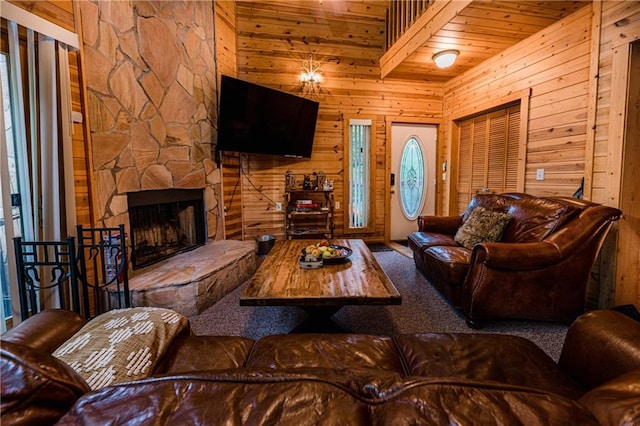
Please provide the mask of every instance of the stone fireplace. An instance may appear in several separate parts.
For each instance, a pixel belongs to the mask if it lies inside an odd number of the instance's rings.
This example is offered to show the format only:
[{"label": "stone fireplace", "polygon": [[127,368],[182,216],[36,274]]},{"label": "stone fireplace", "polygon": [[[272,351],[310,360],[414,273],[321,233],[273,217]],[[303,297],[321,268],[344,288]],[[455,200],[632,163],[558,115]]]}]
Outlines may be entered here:
[{"label": "stone fireplace", "polygon": [[[129,281],[134,306],[152,306],[170,308],[188,316],[200,313],[253,274],[257,265],[254,241],[224,241],[221,171],[215,161],[218,83],[215,49],[216,41],[213,1],[189,1],[185,2],[89,0],[78,2],[81,17],[88,111],[87,121],[91,132],[92,206],[96,224],[110,227],[125,224],[129,247],[135,251],[135,270]],[[178,191],[198,191],[202,205],[163,207],[158,211],[138,213],[134,204],[155,191],[168,191],[173,202]],[[132,226],[138,221],[155,223],[135,232]],[[169,257],[152,265],[147,253],[153,253],[153,257]],[[183,225],[197,223],[198,231],[184,231]],[[204,211],[203,225],[192,213],[196,211]],[[177,252],[172,252],[159,246],[178,246]],[[206,243],[200,244],[202,230]]]},{"label": "stone fireplace", "polygon": [[94,193],[92,202],[96,224],[105,226],[130,225],[127,194],[158,190],[197,189],[203,192],[206,236],[211,241],[224,236],[221,205],[221,172],[214,159],[217,113],[217,88],[213,2],[130,2],[101,0],[78,2],[81,14],[88,103]]},{"label": "stone fireplace", "polygon": [[205,244],[206,240],[206,227],[204,207],[204,195],[202,189],[167,189],[137,192],[129,192],[127,195],[130,224],[131,262],[134,270],[141,267],[153,264],[182,252],[189,251]]}]

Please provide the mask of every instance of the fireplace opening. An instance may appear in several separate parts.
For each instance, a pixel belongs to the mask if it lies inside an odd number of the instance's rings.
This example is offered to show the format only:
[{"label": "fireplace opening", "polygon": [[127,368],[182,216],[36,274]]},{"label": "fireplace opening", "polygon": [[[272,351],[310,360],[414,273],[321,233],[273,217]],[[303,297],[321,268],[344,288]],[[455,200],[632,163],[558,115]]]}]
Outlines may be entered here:
[{"label": "fireplace opening", "polygon": [[153,264],[182,252],[188,251],[205,244],[206,240],[206,231],[204,205],[204,194],[202,189],[165,189],[128,193],[127,195],[131,234],[131,260],[133,269],[139,268]]}]

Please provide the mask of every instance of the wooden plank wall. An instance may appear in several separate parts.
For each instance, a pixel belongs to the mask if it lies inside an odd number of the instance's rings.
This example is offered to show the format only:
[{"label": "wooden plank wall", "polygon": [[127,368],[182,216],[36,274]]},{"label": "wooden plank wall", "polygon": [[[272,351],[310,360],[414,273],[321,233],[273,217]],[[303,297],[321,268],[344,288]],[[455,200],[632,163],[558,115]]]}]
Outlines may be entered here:
[{"label": "wooden plank wall", "polygon": [[[638,181],[634,178],[631,170],[623,170],[623,163],[636,165],[640,163],[638,145],[640,138],[627,137],[626,144],[635,144],[635,149],[624,147],[624,117],[616,117],[617,121],[612,120],[611,109],[624,110],[626,101],[617,98],[613,93],[626,92],[626,79],[614,76],[614,57],[626,56],[622,51],[629,48],[630,43],[640,41],[640,2],[608,1],[602,3],[601,36],[599,50],[599,60],[597,102],[593,155],[592,192],[591,197],[593,201],[621,208],[624,216],[617,224],[617,233],[610,237],[605,245],[601,256],[606,262],[601,269],[602,283],[600,290],[600,307],[607,307],[624,304],[635,304],[640,307],[640,272],[637,267],[640,263],[640,252],[636,249],[640,243],[640,219],[637,214],[638,210]],[[623,63],[618,65],[618,71],[627,65]],[[635,158],[624,158],[631,155]],[[631,76],[638,76],[637,72]]]},{"label": "wooden plank wall", "polygon": [[[222,174],[223,205],[225,239],[243,240],[242,216],[242,185],[240,185],[240,178],[239,155],[234,153],[219,154]],[[220,87],[220,75],[237,76],[236,1],[214,1],[216,40],[216,58],[218,69],[218,87]]]},{"label": "wooden plank wall", "polygon": [[[74,176],[76,203],[76,213],[77,223],[87,226],[94,226],[92,211],[91,194],[91,181],[89,173],[88,158],[88,147],[86,141],[85,125],[81,122],[76,124],[74,121],[72,138],[73,154]],[[72,109],[75,113],[84,111],[82,100],[82,92],[80,80],[80,55],[74,51],[69,54],[69,63],[71,84],[72,104]]]},{"label": "wooden plank wall", "polygon": [[[76,216],[78,224],[92,225],[90,194],[90,183],[87,165],[86,137],[82,123],[74,123],[72,140],[76,205]],[[75,26],[74,9],[72,0],[21,1],[9,0],[10,2],[71,32],[76,32]],[[72,111],[83,112],[79,70],[79,56],[78,52],[71,51],[69,55],[69,64],[71,81]],[[69,230],[70,234],[75,234],[75,230]]]},{"label": "wooden plank wall", "polygon": [[230,1],[214,1],[216,44],[216,58],[218,70],[218,74],[224,74],[234,76],[237,74],[237,57],[236,24],[236,8],[235,1]]},{"label": "wooden plank wall", "polygon": [[[445,83],[444,110],[445,124],[458,117],[456,111],[471,109],[475,106],[485,105],[526,89],[531,89],[526,159],[525,192],[540,196],[571,196],[578,187],[584,175],[590,46],[591,6],[589,5],[564,19],[507,50],[498,57],[488,60],[470,71]],[[456,160],[450,157],[452,152],[450,126],[445,125],[443,159],[455,166]],[[453,201],[449,198],[456,188],[446,188],[444,195],[444,205],[455,209]],[[545,181],[536,181],[536,169],[545,169]],[[451,174],[455,173],[455,167],[451,167]]]},{"label": "wooden plank wall", "polygon": [[240,165],[240,156],[236,153],[223,154],[221,159],[222,169],[223,202],[225,239],[244,240],[243,227],[242,204],[243,197],[242,184]]},{"label": "wooden plank wall", "polygon": [[[611,205],[617,202],[618,193],[609,182],[620,182],[621,170],[609,170],[607,163],[611,152],[622,154],[622,146],[613,146],[609,138],[610,134],[610,116],[612,77],[613,45],[620,45],[620,41],[632,42],[629,35],[640,30],[640,5],[635,2],[603,2],[599,67],[598,74],[598,85],[595,144],[594,151],[593,168],[592,201]],[[622,27],[616,26],[616,22],[627,19],[627,23]]]},{"label": "wooden plank wall", "polygon": [[61,27],[72,32],[75,32],[75,25],[73,1],[71,0],[40,0],[36,1],[20,0],[6,0],[9,2],[36,15]]},{"label": "wooden plank wall", "polygon": [[320,62],[324,73],[321,93],[317,96],[320,106],[312,159],[299,160],[273,156],[241,154],[240,159],[242,164],[243,224],[245,239],[268,233],[284,238],[284,212],[275,211],[274,202],[284,202],[285,172],[291,169],[299,178],[313,171],[323,171],[329,179],[334,179],[335,200],[341,204],[341,209],[336,211],[335,234],[339,236],[350,236],[343,231],[344,184],[343,179],[343,114],[375,119],[377,124],[375,133],[376,171],[376,193],[375,232],[357,237],[380,241],[384,239],[387,181],[385,174],[386,162],[386,145],[385,116],[401,117],[440,118],[442,109],[442,84],[423,81],[380,80],[379,59],[383,52],[385,44],[384,22],[386,13],[386,2],[368,1],[356,2],[298,1],[261,1],[237,3],[237,33],[238,73],[239,78],[294,94],[300,94],[299,76],[302,63],[312,52],[314,60]]}]

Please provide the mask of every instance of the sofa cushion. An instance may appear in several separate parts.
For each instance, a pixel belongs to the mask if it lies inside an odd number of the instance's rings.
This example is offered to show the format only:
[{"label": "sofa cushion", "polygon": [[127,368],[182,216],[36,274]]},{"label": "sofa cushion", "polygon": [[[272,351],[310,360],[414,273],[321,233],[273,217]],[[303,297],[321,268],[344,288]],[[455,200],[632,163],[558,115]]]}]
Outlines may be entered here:
[{"label": "sofa cushion", "polygon": [[290,334],[265,336],[256,342],[247,362],[247,367],[258,368],[302,368],[317,367],[343,369],[368,368],[404,373],[403,367],[396,350],[393,341],[390,337],[347,334]]},{"label": "sofa cushion", "polygon": [[558,394],[575,400],[583,393],[577,384],[560,371],[559,367],[548,355],[532,342],[521,337],[510,335],[453,333],[429,333],[414,335],[401,335],[394,337],[409,374],[432,378],[462,379],[485,382],[489,381],[504,384],[522,386]]},{"label": "sofa cushion", "polygon": [[470,249],[476,244],[486,242],[494,242],[499,240],[510,219],[509,215],[501,212],[488,210],[482,207],[476,207],[471,213],[469,217],[458,230],[455,235],[454,240],[459,244]]},{"label": "sofa cushion", "polygon": [[430,247],[435,246],[458,246],[458,243],[454,240],[453,236],[435,233],[425,232],[416,232],[409,234],[407,238],[409,247],[413,250],[425,250]]},{"label": "sofa cushion", "polygon": [[539,198],[524,198],[526,199],[513,200],[507,212],[512,218],[505,230],[502,236],[502,241],[507,242],[535,242],[544,240],[547,236],[554,232],[565,223],[577,212],[578,207],[549,199]]},{"label": "sofa cushion", "polygon": [[155,373],[159,374],[174,373],[181,373],[193,371],[218,370],[243,367],[246,361],[254,342],[251,338],[232,336],[178,336],[173,342],[156,368]]},{"label": "sofa cushion", "polygon": [[93,390],[112,384],[148,377],[151,373],[173,339],[176,336],[188,327],[188,318],[168,309],[145,307],[109,311],[93,319],[53,353],[54,356],[68,364],[83,377]]},{"label": "sofa cushion", "polygon": [[428,278],[430,283],[446,295],[456,307],[461,306],[461,288],[470,267],[471,250],[461,246],[436,246],[429,248],[423,252],[422,259],[428,272]]}]

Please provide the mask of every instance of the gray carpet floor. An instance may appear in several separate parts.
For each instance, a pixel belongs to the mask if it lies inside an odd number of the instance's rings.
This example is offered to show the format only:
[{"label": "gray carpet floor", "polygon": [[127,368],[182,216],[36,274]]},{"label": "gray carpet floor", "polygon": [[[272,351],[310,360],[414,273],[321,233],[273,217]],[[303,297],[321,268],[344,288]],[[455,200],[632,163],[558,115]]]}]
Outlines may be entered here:
[{"label": "gray carpet floor", "polygon": [[[487,321],[482,329],[476,330],[467,327],[463,315],[449,304],[428,282],[415,266],[413,260],[395,251],[374,252],[374,255],[402,296],[402,304],[393,306],[354,306],[346,307],[337,312],[334,317],[338,322],[352,332],[380,335],[392,335],[406,333],[493,333],[517,335],[531,340],[557,361],[568,326],[562,323],[523,321]],[[199,315],[190,318],[192,329],[196,335],[236,335],[257,339],[266,335],[287,333],[306,317],[304,311],[295,307],[251,307],[239,306],[239,298],[246,282]]]}]

